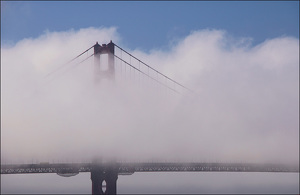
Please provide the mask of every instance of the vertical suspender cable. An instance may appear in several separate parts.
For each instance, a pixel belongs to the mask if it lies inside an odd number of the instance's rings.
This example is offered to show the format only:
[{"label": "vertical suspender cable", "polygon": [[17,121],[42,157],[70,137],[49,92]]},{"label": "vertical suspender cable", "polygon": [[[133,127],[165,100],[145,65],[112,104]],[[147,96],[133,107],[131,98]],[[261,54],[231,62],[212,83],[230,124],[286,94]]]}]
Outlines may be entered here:
[{"label": "vertical suspender cable", "polygon": [[147,67],[148,67],[148,76],[150,76],[149,73],[149,69],[150,69],[156,72],[161,75],[167,79],[172,81],[178,85],[193,93],[195,93],[194,91],[181,84],[167,76],[158,71],[147,64],[141,61],[137,58],[126,51],[119,46],[115,44],[113,44],[117,47],[122,50],[129,55],[135,59],[139,61],[144,65]]}]

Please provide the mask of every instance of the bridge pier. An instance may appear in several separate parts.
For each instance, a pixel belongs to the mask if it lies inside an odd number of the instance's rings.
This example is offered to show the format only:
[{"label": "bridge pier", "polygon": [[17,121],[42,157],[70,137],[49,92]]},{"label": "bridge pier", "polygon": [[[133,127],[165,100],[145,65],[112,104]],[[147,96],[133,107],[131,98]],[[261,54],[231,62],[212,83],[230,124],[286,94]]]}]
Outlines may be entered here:
[{"label": "bridge pier", "polygon": [[118,173],[117,171],[113,169],[103,170],[99,168],[91,171],[92,189],[92,194],[116,194],[117,192],[117,185]]}]

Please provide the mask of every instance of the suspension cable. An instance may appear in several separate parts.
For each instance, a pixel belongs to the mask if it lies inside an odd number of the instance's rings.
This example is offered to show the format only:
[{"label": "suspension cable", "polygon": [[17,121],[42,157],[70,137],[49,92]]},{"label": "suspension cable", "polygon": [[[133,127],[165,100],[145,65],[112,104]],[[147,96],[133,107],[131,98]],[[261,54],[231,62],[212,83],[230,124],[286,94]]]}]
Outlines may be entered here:
[{"label": "suspension cable", "polygon": [[153,68],[144,62],[134,56],[128,52],[123,49],[119,46],[114,43],[113,43],[115,46],[129,55],[140,62],[141,63],[143,64],[152,70],[156,72],[169,80],[184,88],[193,93],[195,93],[194,91],[183,85],[172,79],[164,74]]},{"label": "suspension cable", "polygon": [[70,68],[74,67],[84,62],[90,58],[90,57],[94,56],[94,53],[92,54],[91,55],[87,57],[83,60],[75,64],[74,64],[66,70],[59,75],[58,75],[55,77],[51,79],[50,80],[50,81],[53,80],[58,77],[64,74],[70,70]]},{"label": "suspension cable", "polygon": [[148,77],[153,80],[165,87],[179,94],[181,93],[177,91],[176,90],[171,88],[163,83],[152,77],[146,73],[137,68],[126,61],[122,59],[114,54],[113,54],[114,56],[123,62],[128,65],[132,68]]},{"label": "suspension cable", "polygon": [[[124,52],[129,55],[129,56],[135,59],[139,62],[139,67],[140,65],[140,63],[144,65],[148,68],[148,74],[140,70],[140,66],[139,68],[137,68],[131,64],[119,57],[114,54],[113,55],[120,60],[134,69],[145,75],[158,83],[168,88],[177,93],[179,93],[178,91],[170,87],[156,79],[150,76],[149,72],[149,68],[150,69],[154,71],[158,74],[173,82],[173,83],[178,85],[189,91],[193,93],[195,93],[194,91],[183,85],[172,79],[164,74],[153,68],[144,62],[134,56],[119,46],[114,43],[113,42],[114,46],[115,46],[121,50],[121,52]],[[72,59],[65,63],[60,66],[56,69],[46,75],[45,78],[49,76],[58,71],[65,66],[81,56],[85,53],[87,52],[95,46],[96,45],[94,45],[89,48]],[[94,55],[94,52],[93,54],[89,56],[80,62],[72,66],[74,66],[79,65]],[[125,65],[125,70],[126,70],[126,66]],[[131,60],[131,58],[130,57],[130,62]],[[126,71],[125,72],[126,75]]]},{"label": "suspension cable", "polygon": [[88,51],[92,48],[94,47],[94,45],[92,46],[83,52],[67,62],[63,64],[56,69],[46,75],[45,77],[47,77],[56,72],[68,64],[72,62],[79,57]]},{"label": "suspension cable", "polygon": [[[78,63],[71,66],[72,67],[74,67],[84,62],[90,58],[90,57],[94,56],[94,53],[92,54],[91,55],[87,57],[83,60]],[[62,74],[63,74],[69,70],[65,70]],[[70,67],[69,68],[70,70]]]},{"label": "suspension cable", "polygon": [[[42,87],[52,82],[53,82],[53,80],[61,76],[68,71],[68,69],[66,70],[59,75],[55,75],[57,76],[51,78],[47,80],[44,80],[44,83],[43,83],[38,86],[37,85],[37,90],[41,89]],[[83,60],[76,64],[73,64],[72,67],[76,66],[84,62],[90,58],[90,57],[94,56],[94,52],[93,54],[87,57]],[[69,68],[70,70],[70,67]]]}]

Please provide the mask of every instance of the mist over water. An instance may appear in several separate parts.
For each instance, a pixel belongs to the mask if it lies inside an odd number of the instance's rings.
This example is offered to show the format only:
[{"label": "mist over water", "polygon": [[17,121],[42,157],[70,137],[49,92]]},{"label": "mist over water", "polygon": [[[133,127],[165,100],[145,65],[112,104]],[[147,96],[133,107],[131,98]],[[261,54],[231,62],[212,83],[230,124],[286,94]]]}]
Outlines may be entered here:
[{"label": "mist over water", "polygon": [[[188,36],[170,47],[169,51],[153,50],[147,53],[137,50],[125,49],[143,61],[182,84],[194,90],[196,95],[170,83],[180,94],[175,93],[130,68],[120,61],[115,59],[115,81],[103,79],[99,82],[95,82],[93,57],[77,66],[75,62],[46,77],[47,74],[96,43],[107,43],[111,40],[122,47],[122,41],[115,28],[88,28],[77,31],[59,32],[48,32],[38,38],[23,40],[10,48],[1,48],[1,153],[2,163],[61,162],[89,162],[95,158],[137,161],[256,162],[291,163],[299,163],[299,40],[292,37],[281,37],[269,40],[255,46],[251,46],[251,40],[247,38],[229,38],[226,32],[219,30],[201,30],[193,32]],[[124,53],[116,50],[116,55],[126,58]],[[168,83],[157,75],[150,73],[162,82]],[[92,49],[81,60],[92,54]]]}]

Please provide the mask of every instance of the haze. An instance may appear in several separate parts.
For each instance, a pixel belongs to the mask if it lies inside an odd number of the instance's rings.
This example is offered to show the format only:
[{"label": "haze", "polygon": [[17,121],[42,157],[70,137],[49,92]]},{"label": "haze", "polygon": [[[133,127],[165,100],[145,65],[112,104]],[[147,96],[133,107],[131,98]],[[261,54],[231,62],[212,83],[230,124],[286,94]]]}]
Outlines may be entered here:
[{"label": "haze", "polygon": [[[292,37],[280,37],[268,40],[258,45],[253,45],[250,37],[232,37],[226,31],[217,29],[205,29],[192,32],[186,37],[171,43],[167,50],[154,49],[147,52],[137,49],[131,50],[122,45],[122,38],[115,27],[110,28],[86,28],[78,31],[72,30],[64,32],[47,32],[35,39],[25,39],[10,47],[1,48],[1,153],[2,163],[61,162],[88,162],[95,158],[124,160],[129,161],[184,161],[217,162],[254,162],[299,163],[299,40]],[[196,95],[178,88],[182,94],[173,93],[169,90],[148,83],[147,79],[136,73],[134,78],[130,77],[126,79],[120,68],[120,61],[116,60],[116,82],[105,81],[101,83],[94,83],[93,58],[79,65],[66,67],[66,71],[62,70],[45,78],[46,75],[96,43],[107,43],[111,40],[143,61],[170,77],[195,91]],[[92,49],[83,59],[93,53]]]}]

